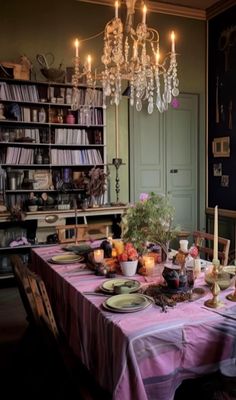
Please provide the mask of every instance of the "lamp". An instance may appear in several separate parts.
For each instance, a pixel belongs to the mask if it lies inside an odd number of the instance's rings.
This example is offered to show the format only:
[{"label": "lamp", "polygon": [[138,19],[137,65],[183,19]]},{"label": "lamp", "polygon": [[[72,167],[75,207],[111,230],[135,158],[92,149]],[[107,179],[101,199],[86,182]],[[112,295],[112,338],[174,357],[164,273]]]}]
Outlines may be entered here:
[{"label": "lamp", "polygon": [[91,87],[95,86],[97,80],[101,81],[103,89],[103,105],[105,106],[106,97],[110,97],[110,103],[118,106],[122,96],[122,81],[125,80],[129,82],[130,94],[130,104],[136,106],[137,112],[142,110],[143,102],[147,101],[148,104],[147,109],[150,115],[156,106],[160,112],[166,111],[173,98],[179,95],[179,81],[177,77],[177,66],[175,46],[175,35],[173,30],[171,34],[171,50],[161,62],[160,59],[159,34],[157,30],[148,27],[146,21],[147,8],[145,4],[143,7],[143,13],[142,20],[134,29],[132,21],[136,0],[126,0],[127,9],[126,28],[119,17],[119,4],[117,0],[115,3],[115,17],[107,23],[104,30],[104,44],[103,53],[101,59],[103,66],[103,70],[98,74],[92,74],[91,69],[91,58],[88,59],[82,74],[79,70],[79,45],[76,41],[75,72],[72,82],[74,86],[74,94],[72,100],[72,109],[78,109],[78,96],[76,96],[79,79],[86,75],[87,85]]}]

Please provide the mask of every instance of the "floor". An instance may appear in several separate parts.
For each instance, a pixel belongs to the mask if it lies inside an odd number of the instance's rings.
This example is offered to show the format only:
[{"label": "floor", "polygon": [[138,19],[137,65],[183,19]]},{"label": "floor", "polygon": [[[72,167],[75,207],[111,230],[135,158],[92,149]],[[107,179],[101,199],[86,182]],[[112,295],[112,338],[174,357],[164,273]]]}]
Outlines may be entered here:
[{"label": "floor", "polygon": [[58,400],[67,400],[74,397],[78,400],[108,400],[109,396],[102,391],[78,363],[69,374],[60,356],[55,350],[47,347],[38,332],[38,330],[28,323],[27,318],[18,290],[15,285],[13,279],[3,284],[0,280],[0,370],[1,392],[6,393],[10,399],[17,394],[17,397],[27,399],[40,399],[52,396]]},{"label": "floor", "polygon": [[[68,373],[60,357],[53,349],[48,349],[35,328],[28,323],[25,311],[18,291],[12,279],[3,283],[0,280],[0,363],[1,393],[7,393],[9,398],[15,394],[19,397],[24,396],[24,399],[39,399],[45,397],[52,396],[58,400],[65,400],[76,397],[76,400],[109,400],[109,396],[100,389],[93,381],[92,377],[78,365],[73,373]],[[197,380],[191,380],[184,382],[176,392],[175,400],[183,400],[187,399],[196,400],[200,398],[203,400],[236,400],[236,386],[235,382],[223,380],[217,373]]]}]

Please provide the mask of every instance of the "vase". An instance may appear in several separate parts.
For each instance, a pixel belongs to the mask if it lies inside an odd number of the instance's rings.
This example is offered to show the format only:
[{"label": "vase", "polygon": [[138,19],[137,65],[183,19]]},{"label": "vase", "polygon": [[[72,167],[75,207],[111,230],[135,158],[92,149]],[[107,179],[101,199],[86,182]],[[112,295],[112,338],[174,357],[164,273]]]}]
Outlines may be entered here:
[{"label": "vase", "polygon": [[134,260],[136,261],[124,261],[120,262],[121,270],[123,275],[126,276],[131,276],[135,275],[137,270],[138,260]]},{"label": "vase", "polygon": [[93,195],[90,196],[90,200],[89,207],[92,208],[99,207],[99,204],[98,204],[95,196]]}]

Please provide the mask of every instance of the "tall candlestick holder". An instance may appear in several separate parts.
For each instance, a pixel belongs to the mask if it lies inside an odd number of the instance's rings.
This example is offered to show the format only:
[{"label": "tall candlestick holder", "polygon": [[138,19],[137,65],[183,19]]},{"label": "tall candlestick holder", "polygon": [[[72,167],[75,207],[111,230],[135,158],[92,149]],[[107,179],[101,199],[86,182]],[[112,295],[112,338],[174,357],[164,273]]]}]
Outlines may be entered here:
[{"label": "tall candlestick holder", "polygon": [[109,165],[114,165],[116,170],[115,186],[116,196],[116,203],[114,203],[118,205],[121,204],[119,199],[120,187],[119,169],[121,165],[125,165],[122,161],[122,159],[120,158],[113,158],[112,162],[113,163]]},{"label": "tall candlestick holder", "polygon": [[224,306],[224,303],[219,299],[219,295],[221,290],[219,284],[218,285],[219,280],[218,279],[220,275],[220,263],[218,259],[213,259],[212,264],[212,270],[208,275],[207,279],[211,282],[212,282],[211,287],[212,299],[209,299],[203,303],[205,306],[211,308],[218,308]]},{"label": "tall candlestick holder", "polygon": [[220,292],[220,288],[217,282],[215,281],[212,286],[211,288],[211,292],[213,296],[212,299],[209,299],[204,302],[204,305],[207,307],[212,308],[216,308],[223,307],[224,305],[224,303],[220,301],[219,296]]}]

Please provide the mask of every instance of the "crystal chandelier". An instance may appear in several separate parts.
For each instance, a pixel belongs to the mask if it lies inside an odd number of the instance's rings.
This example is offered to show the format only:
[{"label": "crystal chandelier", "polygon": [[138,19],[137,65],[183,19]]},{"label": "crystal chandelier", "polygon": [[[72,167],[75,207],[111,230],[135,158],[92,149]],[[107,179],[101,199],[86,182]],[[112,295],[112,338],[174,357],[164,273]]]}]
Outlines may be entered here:
[{"label": "crystal chandelier", "polygon": [[[146,17],[147,9],[144,4],[143,10],[142,21],[137,25],[136,30],[132,25],[132,19],[134,12],[134,7],[136,0],[126,0],[127,8],[127,22],[125,27],[118,15],[118,11],[119,5],[117,0],[115,3],[115,15],[113,19],[106,24],[104,31],[104,44],[103,53],[101,60],[104,66],[102,72],[93,76],[91,69],[91,59],[89,57],[82,73],[79,72],[78,44],[76,48],[75,67],[75,73],[73,79],[75,94],[79,79],[85,74],[88,86],[92,86],[96,85],[97,80],[101,81],[103,89],[103,102],[105,107],[106,98],[110,97],[110,103],[118,106],[122,96],[122,81],[125,80],[129,82],[130,92],[130,104],[135,106],[137,111],[141,111],[144,102],[148,103],[147,110],[150,115],[156,106],[160,112],[166,111],[173,98],[179,95],[179,81],[177,77],[177,66],[175,46],[175,35],[173,30],[171,34],[171,50],[161,62],[160,59],[159,34],[157,30],[148,27],[146,23]],[[76,108],[76,96],[74,94],[72,103]]]}]

